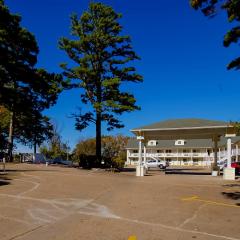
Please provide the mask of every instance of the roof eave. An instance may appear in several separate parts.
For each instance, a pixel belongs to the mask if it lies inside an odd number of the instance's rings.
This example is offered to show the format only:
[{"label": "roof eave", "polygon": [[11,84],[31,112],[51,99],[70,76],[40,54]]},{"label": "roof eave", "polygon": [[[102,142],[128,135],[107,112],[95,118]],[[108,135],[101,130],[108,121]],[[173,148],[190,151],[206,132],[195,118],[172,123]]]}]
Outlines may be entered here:
[{"label": "roof eave", "polygon": [[190,129],[188,130],[195,129],[204,129],[219,128],[225,128],[234,127],[231,125],[224,125],[220,126],[207,126],[195,127],[191,127],[175,128],[162,128],[146,129],[147,128],[142,129],[138,128],[140,129],[132,129],[129,131],[134,132],[149,131],[162,131],[177,130],[186,130]]}]

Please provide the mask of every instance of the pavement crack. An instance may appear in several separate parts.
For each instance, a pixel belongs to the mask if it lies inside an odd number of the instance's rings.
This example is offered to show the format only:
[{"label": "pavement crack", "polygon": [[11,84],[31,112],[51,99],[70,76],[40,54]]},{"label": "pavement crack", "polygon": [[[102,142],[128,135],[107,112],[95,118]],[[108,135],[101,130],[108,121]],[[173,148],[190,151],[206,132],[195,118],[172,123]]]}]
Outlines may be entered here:
[{"label": "pavement crack", "polygon": [[197,218],[197,217],[199,213],[204,207],[208,205],[207,203],[200,205],[197,209],[193,214],[192,216],[188,218],[177,227],[180,228],[181,228],[185,225],[191,221],[192,221]]},{"label": "pavement crack", "polygon": [[8,240],[12,240],[17,239],[24,236],[37,230],[45,226],[46,225],[41,225],[39,226],[38,226],[27,231],[21,233],[10,238],[8,238]]}]

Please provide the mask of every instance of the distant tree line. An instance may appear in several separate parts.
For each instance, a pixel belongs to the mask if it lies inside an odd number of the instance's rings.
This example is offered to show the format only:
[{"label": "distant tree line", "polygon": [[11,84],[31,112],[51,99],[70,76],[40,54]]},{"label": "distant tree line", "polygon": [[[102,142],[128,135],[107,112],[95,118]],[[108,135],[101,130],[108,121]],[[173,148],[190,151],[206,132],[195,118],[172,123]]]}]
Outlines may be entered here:
[{"label": "distant tree line", "polygon": [[61,137],[55,128],[53,136],[49,139],[47,144],[45,144],[40,148],[40,152],[45,155],[47,159],[54,159],[58,158],[63,159],[67,159],[76,163],[81,167],[86,168],[98,167],[111,168],[121,169],[124,165],[126,160],[126,148],[129,138],[121,135],[113,136],[102,136],[102,147],[101,151],[102,159],[101,163],[98,162],[96,158],[96,138],[90,138],[81,140],[77,143],[72,152],[71,153],[68,145],[62,141]]},{"label": "distant tree line", "polygon": [[124,166],[126,159],[126,148],[129,137],[127,137],[120,135],[116,135],[118,136],[102,136],[102,146],[101,150],[102,160],[100,164],[100,166],[98,160],[97,162],[95,157],[96,147],[96,142],[95,138],[91,138],[83,140],[82,140],[78,143],[73,151],[72,156],[73,161],[78,162],[81,167],[85,167],[88,168],[101,166],[109,168],[115,168],[120,169]]}]

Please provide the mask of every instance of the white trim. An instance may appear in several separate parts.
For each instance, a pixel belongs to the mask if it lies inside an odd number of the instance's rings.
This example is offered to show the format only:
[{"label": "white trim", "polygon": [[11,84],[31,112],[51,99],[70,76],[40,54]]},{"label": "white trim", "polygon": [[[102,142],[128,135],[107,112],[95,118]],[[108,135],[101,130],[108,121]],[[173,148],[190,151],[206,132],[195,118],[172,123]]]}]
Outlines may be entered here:
[{"label": "white trim", "polygon": [[206,129],[217,128],[221,128],[234,127],[231,125],[226,125],[222,126],[209,126],[195,127],[191,127],[175,128],[163,128],[147,129],[133,129],[129,130],[132,132],[151,131],[157,131],[162,130],[160,131],[175,130],[180,130],[195,129]]},{"label": "white trim", "polygon": [[226,134],[225,137],[227,138],[236,137],[236,134]]}]

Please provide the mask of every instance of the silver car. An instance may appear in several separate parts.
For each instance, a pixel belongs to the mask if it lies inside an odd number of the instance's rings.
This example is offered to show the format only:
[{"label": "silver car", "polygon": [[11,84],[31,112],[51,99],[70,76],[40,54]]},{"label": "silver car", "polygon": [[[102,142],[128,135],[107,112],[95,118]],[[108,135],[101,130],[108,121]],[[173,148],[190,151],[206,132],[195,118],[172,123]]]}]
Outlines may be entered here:
[{"label": "silver car", "polygon": [[168,167],[168,162],[163,160],[153,160],[155,159],[146,161],[145,166],[147,169],[151,168],[155,168],[166,169],[164,168]]}]

